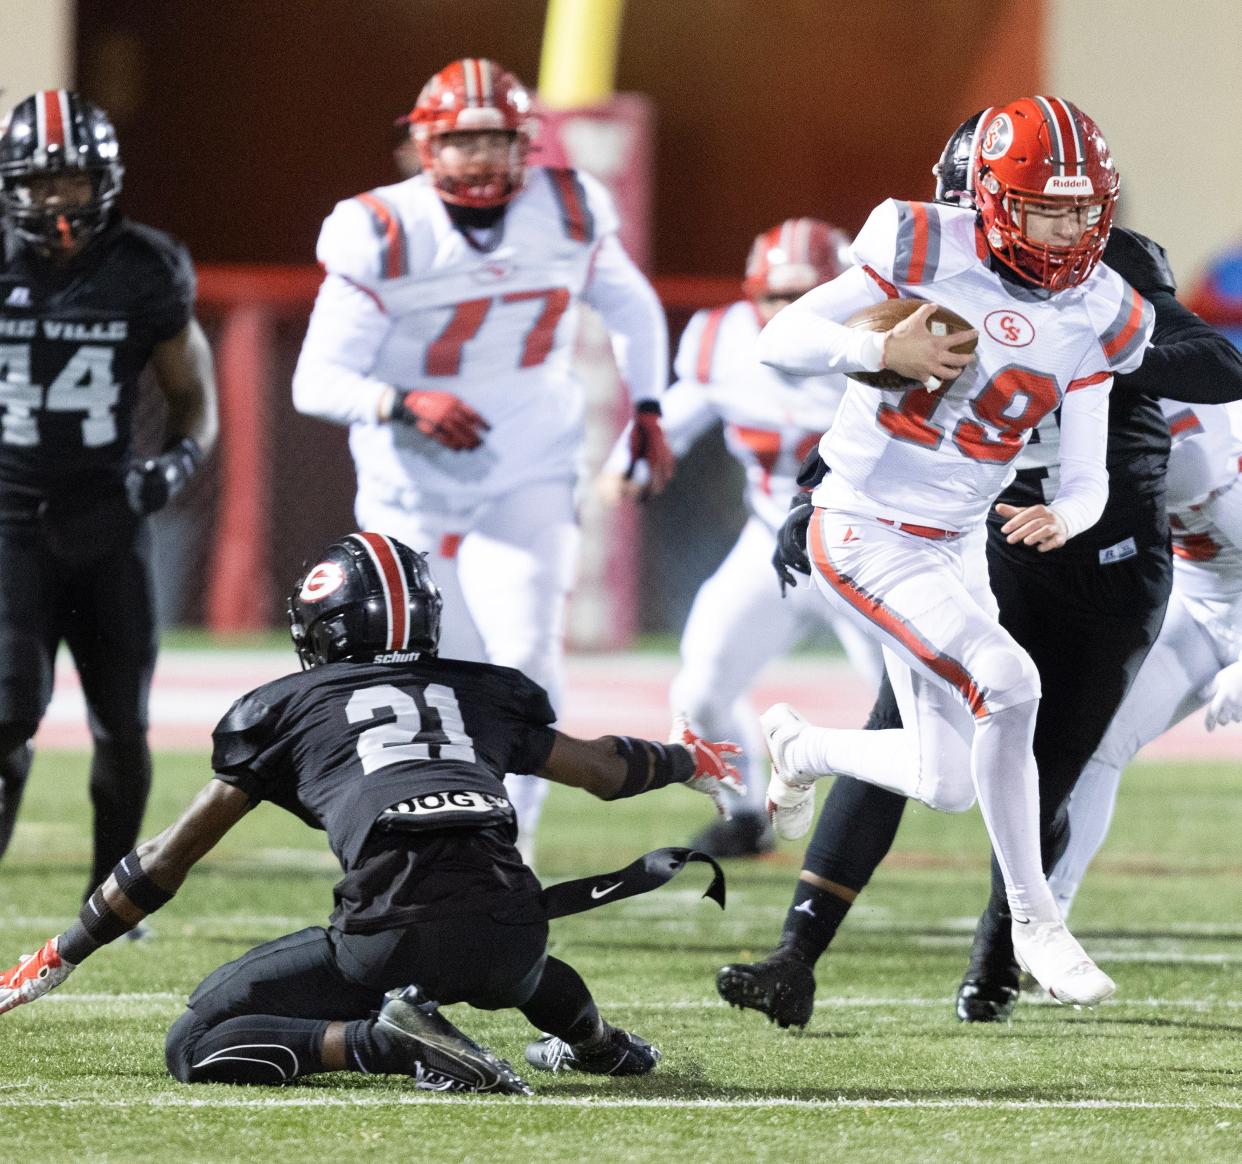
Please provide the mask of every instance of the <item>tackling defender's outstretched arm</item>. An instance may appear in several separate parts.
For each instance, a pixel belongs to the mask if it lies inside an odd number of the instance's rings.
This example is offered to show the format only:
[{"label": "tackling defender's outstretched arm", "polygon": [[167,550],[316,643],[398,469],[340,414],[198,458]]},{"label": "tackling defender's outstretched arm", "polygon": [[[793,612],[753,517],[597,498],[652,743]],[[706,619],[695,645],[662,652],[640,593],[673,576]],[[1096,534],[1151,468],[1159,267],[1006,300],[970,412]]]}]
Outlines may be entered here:
[{"label": "tackling defender's outstretched arm", "polygon": [[0,1014],[43,996],[62,983],[86,956],[127,932],[173,897],[194,865],[252,808],[252,801],[243,791],[220,780],[211,780],[176,822],[124,858],[105,882],[90,896],[75,922],[61,934],[49,939],[35,955],[26,956],[0,975]]}]

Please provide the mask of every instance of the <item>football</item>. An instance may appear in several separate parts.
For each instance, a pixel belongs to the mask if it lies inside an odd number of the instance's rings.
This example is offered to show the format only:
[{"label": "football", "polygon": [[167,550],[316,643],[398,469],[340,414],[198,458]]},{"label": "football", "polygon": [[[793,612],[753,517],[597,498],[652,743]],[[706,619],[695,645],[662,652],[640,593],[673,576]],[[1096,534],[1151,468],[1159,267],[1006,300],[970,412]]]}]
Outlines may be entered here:
[{"label": "football", "polygon": [[[929,302],[915,298],[898,298],[885,300],[860,310],[844,322],[847,326],[885,333]],[[910,380],[889,369],[879,371],[850,373],[850,378],[876,388],[891,390],[904,390],[921,386],[917,381]],[[934,335],[943,335],[972,330],[972,325],[962,317],[944,307],[938,307],[928,323]],[[977,336],[951,349],[956,353],[971,354],[977,346]],[[954,381],[943,381],[942,390],[949,387]]]}]

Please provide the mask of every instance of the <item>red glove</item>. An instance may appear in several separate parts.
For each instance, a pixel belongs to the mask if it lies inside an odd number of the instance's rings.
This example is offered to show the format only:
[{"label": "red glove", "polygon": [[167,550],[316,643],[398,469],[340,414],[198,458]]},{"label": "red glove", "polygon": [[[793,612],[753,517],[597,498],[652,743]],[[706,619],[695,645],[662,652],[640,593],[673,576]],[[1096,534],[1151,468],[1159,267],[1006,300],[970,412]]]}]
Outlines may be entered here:
[{"label": "red glove", "polygon": [[50,938],[36,954],[23,956],[16,965],[0,974],[0,1014],[41,997],[63,982],[76,967],[60,958],[57,949],[57,938]]},{"label": "red glove", "polygon": [[392,422],[414,425],[420,431],[450,449],[457,451],[475,449],[482,443],[481,433],[490,429],[490,425],[470,406],[453,394],[445,392],[416,390],[399,397],[393,406],[390,418]]},{"label": "red glove", "polygon": [[726,757],[739,755],[742,749],[735,743],[708,741],[698,736],[689,725],[687,718],[680,714],[675,717],[669,742],[685,746],[690,752],[697,766],[694,775],[684,783],[691,788],[712,798],[719,813],[727,819],[731,816],[724,795],[725,790],[738,795],[745,791],[736,768]]},{"label": "red glove", "polygon": [[675,471],[676,459],[666,441],[660,422],[661,408],[655,400],[644,400],[638,404],[629,439],[630,464],[625,474],[625,480],[631,479],[639,461],[646,461],[650,474],[647,492],[648,496],[658,494],[667,486]]}]

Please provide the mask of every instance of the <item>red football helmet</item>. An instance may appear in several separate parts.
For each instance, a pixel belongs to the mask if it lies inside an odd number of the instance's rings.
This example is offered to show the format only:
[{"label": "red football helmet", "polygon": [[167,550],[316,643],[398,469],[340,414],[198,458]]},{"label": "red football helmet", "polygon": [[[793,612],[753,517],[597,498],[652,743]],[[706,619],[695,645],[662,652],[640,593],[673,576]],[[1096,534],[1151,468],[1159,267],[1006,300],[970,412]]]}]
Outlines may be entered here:
[{"label": "red football helmet", "polygon": [[[523,187],[532,127],[532,100],[529,92],[515,77],[493,61],[467,57],[449,64],[427,82],[405,120],[410,126],[410,134],[417,147],[421,163],[444,201],[468,207],[495,207],[509,202]],[[512,138],[503,164],[480,170],[473,165],[451,169],[440,160],[436,138],[445,134],[477,132],[505,132]]]},{"label": "red football helmet", "polygon": [[748,297],[756,299],[766,296],[800,295],[840,274],[849,263],[848,252],[850,241],[844,232],[827,222],[809,218],[792,218],[766,231],[754,240],[745,269],[744,290]]},{"label": "red football helmet", "polygon": [[[1036,285],[1055,291],[1081,284],[1091,274],[1105,249],[1119,188],[1119,179],[1106,142],[1095,122],[1067,100],[1051,97],[1022,98],[1002,107],[984,111],[975,141],[973,187],[987,245],[995,258]],[[1026,217],[1030,210],[1061,210],[1067,206],[1086,208],[1085,228],[1076,242],[1063,246],[1031,239]]]}]

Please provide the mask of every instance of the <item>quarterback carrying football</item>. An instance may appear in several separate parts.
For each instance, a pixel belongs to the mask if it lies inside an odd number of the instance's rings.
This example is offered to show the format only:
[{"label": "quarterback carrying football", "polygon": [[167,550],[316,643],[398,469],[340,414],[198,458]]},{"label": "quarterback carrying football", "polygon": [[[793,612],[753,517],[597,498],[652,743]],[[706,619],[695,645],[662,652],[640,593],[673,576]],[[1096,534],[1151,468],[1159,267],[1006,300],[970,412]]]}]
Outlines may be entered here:
[{"label": "quarterback carrying football", "polygon": [[[1059,489],[1046,503],[1002,507],[1006,539],[1045,551],[1057,548],[1098,519],[1107,495],[1105,441],[1111,378],[1140,364],[1152,327],[1152,309],[1120,277],[1098,264],[1110,227],[1119,181],[1103,135],[1089,117],[1063,99],[1037,96],[988,111],[974,147],[974,190],[979,211],[932,203],[885,202],[874,211],[853,245],[854,267],[777,315],[760,337],[761,358],[792,373],[892,370],[921,387],[887,393],[853,381],[820,451],[831,472],[816,490],[808,544],[816,583],[825,597],[880,639],[905,727],[876,733],[813,728],[785,704],[762,717],[775,768],[769,796],[778,831],[799,836],[811,825],[814,780],[828,773],[845,773],[950,811],[964,811],[978,800],[1002,872],[1019,960],[1060,1000],[1090,1006],[1115,990],[1062,924],[1040,864],[1037,778],[1031,743],[1041,686],[1030,657],[996,621],[996,605],[985,582],[963,568],[994,500],[1013,475],[1013,461],[1043,417],[1060,408]],[[898,296],[930,301],[887,333],[848,329],[844,321],[871,304]],[[926,325],[938,304],[974,323],[977,333],[935,335]],[[974,355],[952,350],[977,337]]]}]

